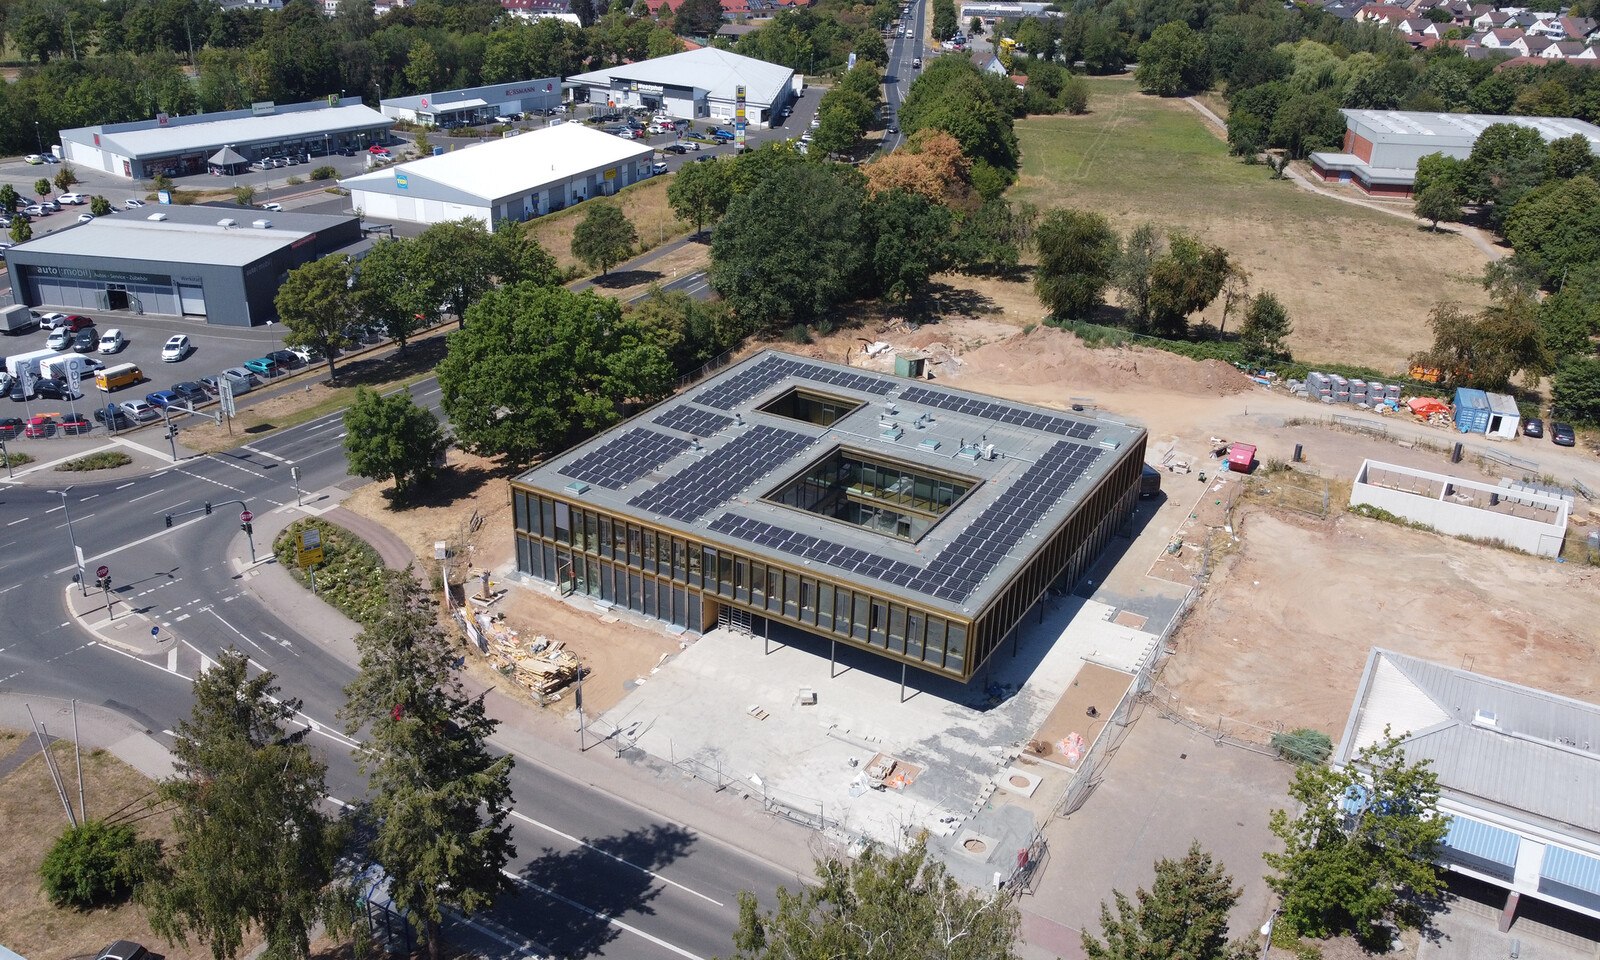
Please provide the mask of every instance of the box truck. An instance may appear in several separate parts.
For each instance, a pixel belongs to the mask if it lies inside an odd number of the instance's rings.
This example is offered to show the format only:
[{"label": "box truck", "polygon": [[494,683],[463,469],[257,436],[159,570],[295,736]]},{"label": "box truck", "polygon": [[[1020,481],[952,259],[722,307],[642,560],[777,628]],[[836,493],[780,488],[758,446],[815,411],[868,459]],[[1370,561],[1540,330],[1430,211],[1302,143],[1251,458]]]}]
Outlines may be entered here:
[{"label": "box truck", "polygon": [[87,357],[73,353],[64,353],[43,360],[39,365],[42,376],[62,380],[71,385],[75,385],[83,380],[92,378],[95,368]]},{"label": "box truck", "polygon": [[12,305],[0,309],[0,332],[8,335],[25,333],[39,328],[40,320],[25,305]]},{"label": "box truck", "polygon": [[35,377],[40,376],[40,365],[42,361],[59,356],[58,351],[50,349],[42,349],[9,357],[6,360],[6,371],[14,378],[19,378],[23,369]]}]

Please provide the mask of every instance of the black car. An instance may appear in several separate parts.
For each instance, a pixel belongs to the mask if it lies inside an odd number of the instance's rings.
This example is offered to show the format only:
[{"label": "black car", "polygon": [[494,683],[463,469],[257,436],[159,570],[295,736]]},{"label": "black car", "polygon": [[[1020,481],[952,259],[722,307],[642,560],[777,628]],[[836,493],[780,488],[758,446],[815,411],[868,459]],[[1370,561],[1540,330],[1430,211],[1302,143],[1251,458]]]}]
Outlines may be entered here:
[{"label": "black car", "polygon": [[1570,424],[1559,422],[1551,423],[1550,437],[1553,443],[1557,445],[1570,447],[1575,446],[1575,436],[1574,429]]},{"label": "black car", "polygon": [[13,417],[0,419],[0,437],[7,439],[14,439],[22,434],[25,428],[25,422],[20,418]]},{"label": "black car", "polygon": [[35,394],[25,389],[25,383],[21,378],[13,382],[9,393],[10,399],[15,402],[23,402],[32,399]]},{"label": "black car", "polygon": [[108,429],[115,430],[129,429],[136,425],[118,406],[112,405],[105,408],[98,408],[94,410],[93,415],[95,421],[106,425]]},{"label": "black car", "polygon": [[67,400],[77,399],[78,394],[63,380],[51,378],[46,378],[36,381],[35,390],[37,396],[44,399]]},{"label": "black car", "polygon": [[661,148],[664,153],[684,154],[688,152],[688,148],[681,144],[671,144]]},{"label": "black car", "polygon": [[1523,419],[1521,427],[1524,436],[1532,438],[1542,438],[1544,435],[1544,423],[1540,418],[1532,417]]},{"label": "black car", "polygon": [[92,326],[79,331],[73,342],[73,351],[80,353],[92,353],[98,349],[99,341],[99,334]]},{"label": "black car", "polygon": [[195,381],[185,381],[172,384],[169,390],[183,400],[193,404],[202,403],[210,399],[210,395],[200,383]]},{"label": "black car", "polygon": [[301,359],[291,351],[281,349],[270,352],[266,356],[274,362],[279,369],[292,369],[303,365]]}]

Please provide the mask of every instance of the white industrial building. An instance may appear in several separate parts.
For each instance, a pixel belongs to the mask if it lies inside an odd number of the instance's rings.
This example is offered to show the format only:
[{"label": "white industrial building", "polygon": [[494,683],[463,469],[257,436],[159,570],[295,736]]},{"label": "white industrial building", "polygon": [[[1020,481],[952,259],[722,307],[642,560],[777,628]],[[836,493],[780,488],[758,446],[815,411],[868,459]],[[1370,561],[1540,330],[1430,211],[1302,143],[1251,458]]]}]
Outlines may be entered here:
[{"label": "white industrial building", "polygon": [[622,108],[641,107],[658,110],[678,119],[734,119],[739,88],[744,88],[747,124],[770,125],[776,114],[802,92],[803,80],[787,67],[713,48],[704,48],[630,64],[619,65],[568,77],[567,83],[583,101]]},{"label": "white industrial building", "polygon": [[1592,918],[1600,918],[1600,764],[1600,706],[1376,648],[1371,651],[1333,764],[1348,766],[1362,748],[1383,741],[1386,728],[1398,737],[1407,763],[1427,762],[1440,783],[1438,812],[1451,818],[1439,859],[1446,868],[1507,890],[1499,928],[1509,930],[1520,898],[1528,896]]},{"label": "white industrial building", "polygon": [[420,159],[341,181],[350,192],[351,204],[369,218],[409,221],[430,224],[469,218],[481,221],[491,229],[499,221],[522,222],[597,196],[606,196],[651,176],[652,148],[571,122]]},{"label": "white industrial building", "polygon": [[1350,505],[1370,505],[1448,535],[1498,542],[1537,556],[1556,557],[1561,554],[1572,506],[1571,495],[1504,479],[1497,485],[1366,459],[1352,485]]},{"label": "white industrial building", "polygon": [[392,119],[437,126],[452,122],[479,123],[500,115],[542,112],[560,104],[563,97],[562,80],[558,77],[546,77],[485,86],[429,93],[381,100],[380,108],[383,115]]}]

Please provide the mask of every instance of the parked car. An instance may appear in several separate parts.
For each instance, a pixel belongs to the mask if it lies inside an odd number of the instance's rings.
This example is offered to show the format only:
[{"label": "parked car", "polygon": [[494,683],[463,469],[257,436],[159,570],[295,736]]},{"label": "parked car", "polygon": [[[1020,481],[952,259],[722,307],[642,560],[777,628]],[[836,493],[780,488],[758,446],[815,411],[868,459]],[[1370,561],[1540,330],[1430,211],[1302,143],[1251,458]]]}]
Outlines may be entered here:
[{"label": "parked car", "polygon": [[1554,444],[1569,447],[1575,446],[1575,435],[1574,428],[1569,424],[1561,422],[1553,422],[1550,429],[1550,438]]},{"label": "parked car", "polygon": [[10,374],[0,370],[0,394],[4,394],[8,395],[13,385],[16,381]]},{"label": "parked car", "polygon": [[36,154],[31,154],[24,157],[25,162],[31,165],[40,165],[46,162],[42,155]]},{"label": "parked car", "polygon": [[149,954],[145,947],[135,942],[126,940],[118,940],[109,944],[96,956],[95,960],[148,960]]},{"label": "parked car", "polygon": [[304,364],[309,364],[323,359],[321,351],[314,347],[308,346],[296,346],[289,351]]},{"label": "parked car", "polygon": [[80,224],[85,224],[91,222],[96,218],[92,213],[83,213],[78,216],[77,221]]},{"label": "parked car", "polygon": [[1524,436],[1532,438],[1542,438],[1544,435],[1544,424],[1541,418],[1529,417],[1522,420],[1521,428]]},{"label": "parked car", "polygon": [[54,350],[62,351],[70,349],[76,334],[64,327],[59,327],[52,332],[47,340],[47,348]]},{"label": "parked car", "polygon": [[8,440],[14,439],[22,433],[25,427],[25,422],[20,418],[14,417],[0,419],[0,436]]},{"label": "parked car", "polygon": [[380,145],[373,145],[368,148],[367,152],[376,155],[386,155],[390,152],[387,147]]},{"label": "parked car", "polygon": [[16,379],[11,385],[9,392],[10,399],[14,402],[24,402],[33,399],[34,393],[30,390],[25,388],[25,382],[20,379]]},{"label": "parked car", "polygon": [[186,358],[192,349],[192,343],[186,335],[172,335],[165,343],[162,349],[161,359],[165,362],[179,362]]},{"label": "parked car", "polygon": [[41,204],[35,203],[21,207],[22,211],[32,217],[39,217],[47,215],[48,211]]},{"label": "parked car", "polygon": [[244,364],[245,369],[264,378],[269,378],[277,374],[277,364],[269,357],[260,357],[247,360]]},{"label": "parked car", "polygon": [[146,400],[132,400],[122,402],[119,406],[124,414],[133,421],[140,422],[149,422],[158,418],[159,414],[153,405]]},{"label": "parked car", "polygon": [[37,315],[41,329],[54,330],[62,324],[66,319],[66,315],[58,312],[48,312]]},{"label": "parked car", "polygon": [[79,315],[67,315],[62,322],[60,326],[73,332],[77,332],[86,329],[92,329],[94,326],[94,321],[90,318]]},{"label": "parked car", "polygon": [[191,404],[200,404],[208,401],[211,396],[201,383],[194,381],[183,381],[171,385],[170,392],[182,400]]},{"label": "parked car", "polygon": [[731,142],[736,139],[736,135],[733,131],[722,128],[718,128],[712,131],[712,138],[718,141]]},{"label": "parked car", "polygon": [[91,327],[78,331],[72,345],[72,349],[79,353],[90,353],[96,351],[99,345],[99,339],[95,328]]},{"label": "parked car", "polygon": [[268,202],[260,205],[260,208],[267,211],[276,212],[282,212],[282,204],[275,202]]},{"label": "parked car", "polygon": [[100,337],[98,345],[98,352],[102,354],[116,354],[127,346],[127,341],[120,328],[110,328]]},{"label": "parked car", "polygon": [[656,162],[652,164],[651,172],[652,176],[661,175],[668,172],[668,165],[664,162]]},{"label": "parked car", "polygon": [[125,209],[134,210],[142,208],[146,205],[144,201],[134,198],[130,198],[125,200],[123,205]]},{"label": "parked car", "polygon": [[661,148],[664,153],[684,154],[688,152],[688,148],[680,143],[674,143]]},{"label": "parked car", "polygon": [[176,403],[183,402],[182,398],[172,390],[164,390],[148,393],[144,399],[154,408],[164,408]]},{"label": "parked car", "polygon": [[35,382],[34,388],[36,396],[43,399],[68,400],[77,399],[81,394],[74,385],[70,385],[65,380],[50,378],[41,378]]},{"label": "parked car", "polygon": [[209,396],[215,397],[219,395],[220,391],[217,377],[209,376],[199,378],[196,382]]},{"label": "parked car", "polygon": [[93,428],[92,422],[80,415],[70,414],[61,420],[59,424],[62,432],[68,435],[88,434]]},{"label": "parked car", "polygon": [[280,370],[293,369],[303,365],[303,361],[292,350],[281,349],[268,353],[267,358],[273,361]]},{"label": "parked car", "polygon": [[84,194],[74,193],[67,193],[59,196],[58,199],[60,203],[72,205],[83,205],[88,203],[88,196]]},{"label": "parked car", "polygon": [[[243,367],[235,367],[224,370],[219,376],[239,380],[243,380],[253,386],[259,382],[257,376],[251,371]],[[202,383],[206,380],[212,378],[203,378]]]},{"label": "parked car", "polygon": [[95,422],[106,425],[108,429],[113,430],[127,429],[135,426],[134,422],[121,407],[113,404],[103,408],[97,408],[93,413]]},{"label": "parked car", "polygon": [[53,434],[58,424],[53,417],[40,415],[30,418],[27,422],[23,435],[28,438],[44,438]]}]

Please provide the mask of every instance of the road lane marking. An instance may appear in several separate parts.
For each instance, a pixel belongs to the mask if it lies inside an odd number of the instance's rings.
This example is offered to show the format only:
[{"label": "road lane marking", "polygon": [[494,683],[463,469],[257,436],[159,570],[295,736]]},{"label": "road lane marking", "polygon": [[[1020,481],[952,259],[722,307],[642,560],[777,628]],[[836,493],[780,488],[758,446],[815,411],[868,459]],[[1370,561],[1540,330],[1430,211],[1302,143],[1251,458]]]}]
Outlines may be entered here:
[{"label": "road lane marking", "polygon": [[13,526],[25,522],[31,518],[25,517],[14,521],[8,522],[6,526]]},{"label": "road lane marking", "polygon": [[121,490],[134,485],[138,481],[134,481],[115,487],[114,490]]},{"label": "road lane marking", "polygon": [[293,464],[293,461],[261,449],[251,446],[244,446],[239,449],[263,456],[280,463],[289,464]]},{"label": "road lane marking", "polygon": [[642,938],[689,960],[706,960],[699,956],[606,913],[594,910],[566,896],[527,880],[509,870],[502,869],[501,873],[515,884],[537,892],[567,905],[589,916],[603,920],[613,926]]},{"label": "road lane marking", "polygon": [[101,495],[99,494],[96,494],[81,498],[80,499],[80,503],[97,498]]},{"label": "road lane marking", "polygon": [[127,502],[132,503],[163,492],[167,488],[161,488],[151,492],[131,499]]},{"label": "road lane marking", "polygon": [[47,514],[55,512],[59,510],[65,509],[64,506],[56,506],[43,511]]},{"label": "road lane marking", "polygon": [[724,903],[684,885],[608,852],[585,841],[525,815],[513,809],[509,812],[511,816],[550,833],[594,851],[617,862],[633,868],[654,878],[702,899],[719,907],[724,906]]},{"label": "road lane marking", "polygon": [[[81,523],[98,515],[92,513],[85,516],[78,518],[77,522]],[[71,525],[71,521],[59,525],[55,525],[54,529],[62,529]]]},{"label": "road lane marking", "polygon": [[[204,517],[195,518],[176,524],[171,528],[163,529],[140,539],[123,544],[93,556],[84,558],[86,564],[110,557],[120,552],[143,544],[201,521]],[[67,565],[52,572],[57,575],[77,569],[76,565]]]}]

